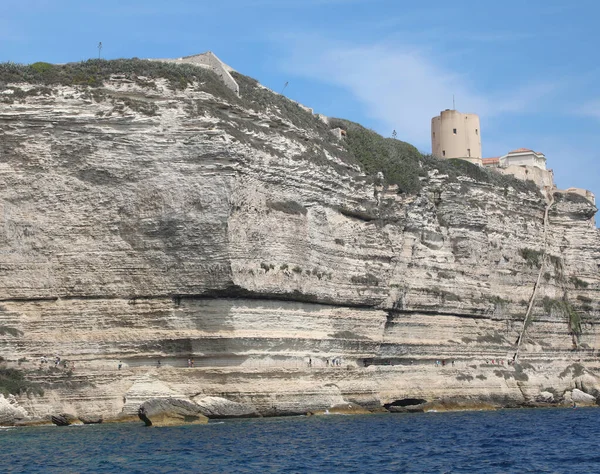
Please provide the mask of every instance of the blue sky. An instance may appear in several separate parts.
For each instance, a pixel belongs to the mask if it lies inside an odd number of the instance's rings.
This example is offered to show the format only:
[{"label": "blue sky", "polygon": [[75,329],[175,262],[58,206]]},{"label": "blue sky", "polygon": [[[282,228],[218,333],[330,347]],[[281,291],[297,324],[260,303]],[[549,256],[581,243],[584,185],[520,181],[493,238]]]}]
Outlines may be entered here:
[{"label": "blue sky", "polygon": [[500,2],[484,0],[430,0],[424,2],[397,0],[143,0],[1,0],[0,29],[0,60],[26,63],[38,61],[63,62],[83,60],[98,55],[97,43],[103,41],[102,57],[177,57],[212,50],[226,63],[278,92],[289,82],[285,94],[323,114],[352,119],[389,137],[395,128],[399,138],[414,144],[423,151],[430,152],[430,118],[446,108],[451,108],[454,93],[458,111],[479,113],[484,157],[498,156],[521,146],[545,153],[560,188],[575,186],[590,189],[600,197],[600,65],[598,61],[600,4],[597,0],[504,0]]}]

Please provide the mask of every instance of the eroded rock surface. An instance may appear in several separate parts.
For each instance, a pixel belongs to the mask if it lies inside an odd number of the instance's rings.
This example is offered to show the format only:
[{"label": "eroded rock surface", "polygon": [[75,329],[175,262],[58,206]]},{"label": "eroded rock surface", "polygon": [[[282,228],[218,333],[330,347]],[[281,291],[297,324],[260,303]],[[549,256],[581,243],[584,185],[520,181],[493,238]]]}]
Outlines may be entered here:
[{"label": "eroded rock surface", "polygon": [[28,413],[24,408],[20,406],[18,402],[14,396],[10,396],[7,398],[2,394],[0,394],[0,426],[11,426],[18,422],[19,422],[28,417]]},{"label": "eroded rock surface", "polygon": [[78,421],[76,417],[70,414],[59,414],[55,415],[51,415],[51,421],[54,425],[61,426],[68,426],[72,424],[73,422]]},{"label": "eroded rock surface", "polygon": [[145,401],[138,409],[138,417],[148,426],[175,426],[189,424],[204,424],[208,422],[208,418],[201,413],[201,408],[196,404],[188,400],[173,398],[160,398]]},{"label": "eroded rock surface", "polygon": [[333,415],[351,415],[366,414],[370,414],[371,412],[363,407],[355,403],[349,402],[337,404],[323,410],[320,410],[308,412],[308,415],[316,415],[320,416]]},{"label": "eroded rock surface", "polygon": [[571,394],[571,399],[575,402],[581,404],[593,405],[597,402],[595,397],[584,392],[578,389],[573,389],[572,393]]},{"label": "eroded rock surface", "polygon": [[200,408],[201,413],[209,418],[239,418],[258,417],[260,416],[255,407],[248,405],[231,401],[220,397],[205,397],[194,401]]},{"label": "eroded rock surface", "polygon": [[84,424],[99,424],[103,422],[103,417],[100,415],[90,415],[84,416],[86,415],[81,415],[77,418]]},{"label": "eroded rock surface", "polygon": [[[462,400],[494,406],[520,406],[549,388],[562,396],[584,372],[597,372],[600,236],[591,222],[596,209],[588,200],[557,195],[549,213],[545,246],[543,224],[547,200],[538,193],[489,183],[467,176],[455,179],[433,170],[421,175],[422,191],[412,196],[377,184],[346,158],[347,152],[321,121],[302,108],[271,93],[268,107],[248,99],[252,93],[241,83],[241,99],[204,90],[201,81],[175,90],[164,80],[137,80],[116,75],[100,89],[55,84],[40,92],[32,84],[12,84],[0,103],[0,345],[4,358],[45,389],[43,395],[20,395],[20,404],[35,417],[64,412],[135,416],[138,405],[149,398],[225,398],[264,415],[300,414],[350,402],[372,409],[405,398]],[[538,276],[541,280],[530,319],[523,321]],[[510,365],[522,333],[518,365]],[[55,354],[71,364],[52,364]],[[42,355],[51,361],[40,365]]]}]

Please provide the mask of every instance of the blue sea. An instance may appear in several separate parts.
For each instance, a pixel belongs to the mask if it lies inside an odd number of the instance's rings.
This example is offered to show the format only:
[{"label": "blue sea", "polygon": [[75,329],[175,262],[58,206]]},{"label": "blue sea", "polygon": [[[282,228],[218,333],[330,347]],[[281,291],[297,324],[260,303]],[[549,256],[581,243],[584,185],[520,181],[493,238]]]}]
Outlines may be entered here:
[{"label": "blue sea", "polygon": [[0,428],[0,472],[13,473],[335,473],[600,473],[600,409],[531,409],[473,412],[272,418],[215,422],[204,425],[165,428],[147,427],[140,424],[110,424],[62,427]]}]

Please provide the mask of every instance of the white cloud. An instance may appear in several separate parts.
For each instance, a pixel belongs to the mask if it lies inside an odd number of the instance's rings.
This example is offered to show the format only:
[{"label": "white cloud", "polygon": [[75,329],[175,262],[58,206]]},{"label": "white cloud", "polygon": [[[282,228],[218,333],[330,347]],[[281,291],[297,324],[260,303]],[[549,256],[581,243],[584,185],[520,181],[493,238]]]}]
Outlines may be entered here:
[{"label": "white cloud", "polygon": [[575,111],[578,116],[579,115],[600,119],[600,99],[596,99],[588,102]]},{"label": "white cloud", "polygon": [[542,98],[554,90],[554,85],[549,83],[530,83],[506,92],[501,91],[496,94],[484,94],[478,91],[473,78],[458,74],[437,64],[430,51],[391,44],[359,46],[350,46],[321,39],[308,41],[304,38],[291,38],[291,52],[283,64],[284,69],[291,73],[339,86],[349,90],[365,108],[368,115],[384,124],[390,130],[395,129],[400,137],[426,150],[429,146],[429,124],[432,117],[438,115],[440,110],[452,107],[452,97],[456,97],[457,109],[489,117],[500,114],[526,112]]},{"label": "white cloud", "polygon": [[351,47],[328,47],[318,50],[309,51],[301,47],[295,49],[293,55],[285,62],[285,68],[290,72],[344,87],[353,93],[365,107],[368,115],[386,124],[390,130],[395,128],[400,136],[422,146],[430,141],[428,124],[431,118],[439,113],[440,109],[451,107],[453,93],[459,99],[461,111],[480,111],[485,108],[485,100],[468,92],[464,79],[448,71],[444,71],[425,59],[419,51],[413,50],[398,51],[379,46]]}]

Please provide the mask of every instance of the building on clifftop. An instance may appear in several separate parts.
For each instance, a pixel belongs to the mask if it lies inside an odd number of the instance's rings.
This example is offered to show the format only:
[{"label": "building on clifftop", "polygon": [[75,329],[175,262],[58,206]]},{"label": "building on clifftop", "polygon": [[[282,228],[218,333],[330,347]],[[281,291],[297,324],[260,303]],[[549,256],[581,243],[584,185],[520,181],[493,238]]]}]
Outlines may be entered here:
[{"label": "building on clifftop", "polygon": [[552,192],[557,189],[554,183],[554,177],[553,170],[546,168],[546,158],[543,153],[534,151],[526,148],[519,148],[508,153],[500,157],[486,158],[482,158],[482,166],[487,167],[491,167],[504,174],[509,174],[523,180],[530,180],[535,182],[541,190]]},{"label": "building on clifftop", "polygon": [[500,166],[506,168],[506,167],[515,165],[520,166],[520,165],[536,167],[545,170],[546,168],[546,158],[543,153],[534,151],[526,148],[519,148],[508,153],[500,158]]},{"label": "building on clifftop", "polygon": [[456,110],[446,109],[440,113],[440,115],[432,118],[431,125],[432,154],[440,158],[446,158],[444,159],[456,158],[464,159],[478,165],[482,166],[482,152],[480,130],[480,123],[478,115],[461,113]]},{"label": "building on clifftop", "polygon": [[[432,118],[431,123],[432,154],[438,158],[444,159],[459,158],[486,168],[494,168],[497,172],[507,175],[511,175],[523,181],[529,180],[534,182],[547,197],[555,193],[579,194],[595,205],[595,195],[588,190],[577,188],[569,188],[565,190],[559,190],[554,182],[554,174],[552,169],[547,169],[547,161],[544,154],[527,148],[519,148],[499,157],[482,158],[480,123],[478,115],[474,114],[465,114],[453,109],[446,109],[437,116]],[[595,226],[595,218],[590,219],[590,225]]]}]

